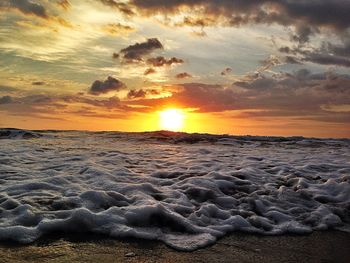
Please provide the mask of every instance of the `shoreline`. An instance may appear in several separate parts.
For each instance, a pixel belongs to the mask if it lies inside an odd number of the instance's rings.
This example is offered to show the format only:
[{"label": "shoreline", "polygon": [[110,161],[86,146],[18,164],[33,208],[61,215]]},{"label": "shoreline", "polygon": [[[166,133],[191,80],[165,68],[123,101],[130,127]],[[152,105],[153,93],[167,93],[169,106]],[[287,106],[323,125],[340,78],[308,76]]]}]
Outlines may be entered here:
[{"label": "shoreline", "polygon": [[135,239],[114,239],[92,234],[56,234],[43,237],[31,244],[23,245],[12,242],[0,241],[0,262],[39,262],[96,262],[100,261],[104,263],[115,262],[238,262],[334,262],[350,262],[350,251],[348,247],[350,243],[350,233],[333,230],[329,231],[316,231],[308,235],[294,235],[266,236],[234,232],[220,239],[214,244],[208,247],[189,252],[179,252],[158,241]]}]

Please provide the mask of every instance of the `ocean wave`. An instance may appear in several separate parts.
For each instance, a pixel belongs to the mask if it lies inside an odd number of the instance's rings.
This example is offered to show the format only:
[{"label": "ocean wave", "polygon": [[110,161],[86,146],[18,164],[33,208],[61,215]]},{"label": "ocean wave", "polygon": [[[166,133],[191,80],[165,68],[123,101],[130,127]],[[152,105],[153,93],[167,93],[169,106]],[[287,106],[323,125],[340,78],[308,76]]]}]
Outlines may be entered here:
[{"label": "ocean wave", "polygon": [[133,133],[60,131],[34,131],[10,130],[9,138],[25,138],[24,134],[31,134],[35,140],[2,140],[0,150],[0,240],[11,240],[24,243],[33,242],[41,236],[53,232],[91,232],[116,237],[133,237],[159,240],[176,249],[190,251],[214,243],[217,239],[230,232],[239,231],[268,235],[291,233],[304,234],[317,230],[334,229],[350,230],[350,141],[346,139],[328,139],[239,136],[176,133],[166,132]]},{"label": "ocean wave", "polygon": [[29,139],[38,138],[42,136],[40,133],[32,131],[18,129],[10,128],[4,128],[0,129],[0,139]]}]

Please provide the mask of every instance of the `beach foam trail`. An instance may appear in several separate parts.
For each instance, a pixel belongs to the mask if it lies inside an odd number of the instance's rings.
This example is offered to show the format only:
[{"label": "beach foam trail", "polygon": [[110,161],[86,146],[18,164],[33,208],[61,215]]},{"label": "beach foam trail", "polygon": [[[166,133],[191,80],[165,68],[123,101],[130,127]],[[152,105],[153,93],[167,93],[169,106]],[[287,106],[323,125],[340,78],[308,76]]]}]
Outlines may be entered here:
[{"label": "beach foam trail", "polygon": [[131,237],[160,240],[176,249],[190,251],[213,243],[220,237],[232,231],[240,231],[271,235],[289,233],[305,234],[316,230],[335,229],[350,230],[350,139],[312,139],[300,137],[268,137],[234,136],[161,132],[139,133],[52,131],[31,131],[0,129],[0,240],[11,240],[23,243],[33,242],[41,236],[53,232],[91,232],[116,237]]}]

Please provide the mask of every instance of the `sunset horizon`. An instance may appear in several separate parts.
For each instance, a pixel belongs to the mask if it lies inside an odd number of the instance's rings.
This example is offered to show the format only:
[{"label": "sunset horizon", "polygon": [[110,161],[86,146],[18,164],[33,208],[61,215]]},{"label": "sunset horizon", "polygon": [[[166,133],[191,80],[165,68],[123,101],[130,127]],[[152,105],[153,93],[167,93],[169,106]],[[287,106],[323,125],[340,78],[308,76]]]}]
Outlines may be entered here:
[{"label": "sunset horizon", "polygon": [[138,262],[176,263],[245,262],[249,263],[312,262],[350,263],[350,80],[350,0],[0,0],[0,261],[8,263],[73,262],[95,263]]}]

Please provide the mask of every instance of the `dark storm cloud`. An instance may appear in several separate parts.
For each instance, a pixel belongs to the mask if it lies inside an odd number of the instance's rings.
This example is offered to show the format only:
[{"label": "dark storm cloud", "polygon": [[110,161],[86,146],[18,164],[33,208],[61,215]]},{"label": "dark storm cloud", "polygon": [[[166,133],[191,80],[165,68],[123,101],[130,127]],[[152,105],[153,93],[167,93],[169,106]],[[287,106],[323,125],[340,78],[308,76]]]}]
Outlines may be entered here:
[{"label": "dark storm cloud", "polygon": [[125,63],[132,63],[139,62],[143,60],[144,56],[151,54],[154,51],[158,49],[163,49],[163,46],[160,41],[156,38],[150,38],[143,42],[134,44],[129,46],[125,48],[120,51],[119,55]]},{"label": "dark storm cloud", "polygon": [[[216,25],[238,27],[244,25],[258,24],[271,25],[275,24],[290,28],[290,40],[299,45],[304,45],[309,42],[312,36],[329,32],[324,30],[332,30],[334,34],[338,37],[347,32],[350,26],[350,1],[346,0],[312,0],[308,1],[300,0],[221,0],[214,1],[200,0],[171,0],[167,1],[157,0],[129,0],[127,3],[128,10],[138,16],[144,16],[151,17],[155,15],[159,15],[164,18],[162,23],[173,26],[187,26],[201,29],[201,31],[195,31],[193,34],[205,35],[204,28]],[[325,65],[339,65],[348,67],[348,61],[334,57],[310,56],[303,61],[309,61]],[[302,57],[294,57],[286,57],[284,62],[296,64],[303,60]],[[129,62],[141,61],[140,56],[131,54],[130,59],[124,61]],[[99,1],[114,7],[120,5],[119,1]],[[180,21],[176,15],[182,13],[183,17]],[[332,54],[338,56],[344,56],[337,54]],[[337,51],[341,52],[341,48]]]},{"label": "dark storm cloud", "polygon": [[159,57],[149,58],[146,60],[147,64],[151,65],[154,67],[171,66],[169,65],[176,64],[181,64],[185,62],[181,59],[174,57],[168,59],[162,56],[157,56]]},{"label": "dark storm cloud", "polygon": [[[350,9],[350,1],[342,0],[312,0],[308,1],[292,0],[248,0],[244,1],[240,0],[219,0],[215,1],[199,0],[171,0],[167,1],[157,0],[151,0],[147,1],[141,0],[129,0],[129,7],[144,15],[163,14],[168,15],[175,14],[185,8],[198,12],[205,17],[218,20],[224,19],[232,25],[238,25],[250,23],[275,23],[283,25],[308,25],[310,29],[316,27],[331,27],[339,30],[343,30],[349,27],[350,23],[349,11]],[[187,25],[192,24],[196,26],[205,26],[211,23],[202,18],[196,19],[192,17],[191,19],[187,18]],[[310,34],[304,30],[300,35],[306,37]]]},{"label": "dark storm cloud", "polygon": [[126,88],[126,85],[122,82],[119,80],[109,76],[105,81],[102,81],[98,80],[94,81],[89,90],[89,93],[94,95],[98,95],[108,93],[112,91],[118,91]]},{"label": "dark storm cloud", "polygon": [[2,0],[0,3],[0,9],[14,9],[19,11],[24,14],[29,15],[34,15],[48,20],[49,16],[45,7],[40,4],[33,1],[27,0]]},{"label": "dark storm cloud", "polygon": [[350,19],[349,15],[350,6],[350,2],[346,0],[330,0],[326,1],[322,0],[298,1],[296,0],[292,1],[284,0],[286,1],[281,1],[280,5],[289,17],[297,19],[307,23],[312,26],[328,26],[341,30],[348,28],[350,25]]},{"label": "dark storm cloud", "polygon": [[[163,23],[175,26],[187,26],[201,28],[202,32],[205,27],[218,25],[236,27],[244,25],[259,24],[263,24],[267,25],[276,24],[289,28],[291,41],[297,45],[296,47],[282,47],[279,51],[290,54],[282,60],[291,64],[297,64],[307,61],[323,65],[336,65],[344,67],[349,67],[350,53],[350,39],[349,35],[350,23],[350,1],[346,0],[312,0],[308,1],[300,0],[219,0],[215,1],[197,0],[171,0],[167,1],[155,0],[130,0],[126,2],[128,7],[135,15],[151,17],[155,15],[162,15],[164,18]],[[316,35],[329,33],[331,29],[337,41],[345,38],[343,45],[339,45],[328,43],[327,47],[317,48],[314,46],[308,46],[309,51],[301,50],[295,50],[306,47],[311,38]],[[120,53],[123,62],[129,63],[142,61],[143,57],[149,51],[138,52],[137,48],[146,43],[141,43],[128,47],[125,51]],[[120,5],[119,1],[99,1],[114,7]],[[181,13],[184,17],[179,21],[177,15]],[[158,43],[158,49],[162,45]],[[135,53],[132,48],[136,48]]]},{"label": "dark storm cloud", "polygon": [[303,60],[325,65],[334,65],[346,67],[350,67],[350,36],[348,33],[343,39],[341,44],[333,44],[329,42],[324,42],[321,46],[321,48],[315,49],[312,51],[307,51],[300,49],[296,49],[296,51],[303,55]]},{"label": "dark storm cloud", "polygon": [[[333,44],[329,42],[323,42],[320,48],[305,48],[302,46],[287,47],[289,46],[280,47],[279,50],[282,53],[290,54],[284,58],[287,63],[301,62],[304,61],[324,65],[332,65],[344,67],[350,67],[350,37],[346,36],[341,44]],[[294,56],[288,56],[292,54]]]},{"label": "dark storm cloud", "polygon": [[178,80],[179,79],[191,78],[192,76],[192,75],[186,72],[181,72],[183,73],[179,73],[175,76]]},{"label": "dark storm cloud", "polygon": [[336,56],[328,54],[316,53],[310,53],[310,54],[304,57],[303,60],[319,64],[326,65],[334,65],[346,67],[350,67],[350,58],[348,58],[340,56]]},{"label": "dark storm cloud", "polygon": [[301,43],[299,44],[303,44],[309,41],[311,35],[312,36],[316,31],[317,33],[317,30],[310,27],[311,26],[302,25],[298,25],[296,28],[295,32],[296,33],[291,36],[292,40]]},{"label": "dark storm cloud", "polygon": [[344,39],[342,44],[335,44],[329,43],[325,44],[328,50],[338,56],[343,56],[350,57],[350,35],[349,35]]}]

